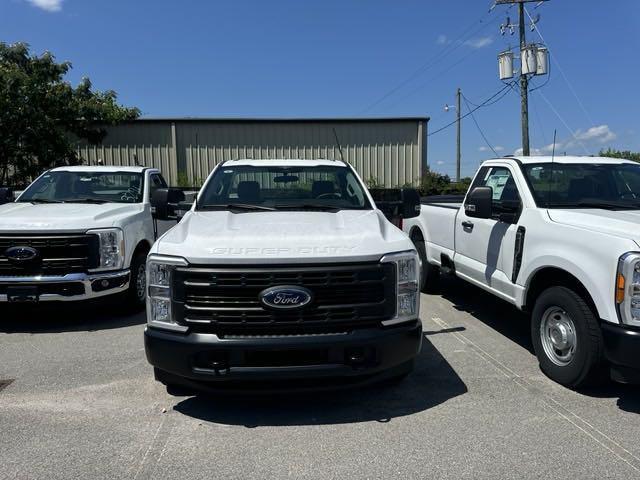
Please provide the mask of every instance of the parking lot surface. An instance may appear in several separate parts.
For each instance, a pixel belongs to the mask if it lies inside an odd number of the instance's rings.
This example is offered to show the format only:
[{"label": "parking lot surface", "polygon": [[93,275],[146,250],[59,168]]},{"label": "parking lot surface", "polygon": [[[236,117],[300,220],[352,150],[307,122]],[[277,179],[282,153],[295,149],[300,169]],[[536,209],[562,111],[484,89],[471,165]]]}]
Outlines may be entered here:
[{"label": "parking lot surface", "polygon": [[531,348],[526,316],[477,289],[452,279],[445,281],[440,295],[422,295],[422,313],[426,341],[415,373],[399,385],[311,395],[275,395],[264,398],[228,398],[170,397],[154,379],[145,359],[143,345],[144,314],[126,317],[93,308],[62,315],[50,312],[3,313],[0,322],[0,383],[0,407],[0,478],[40,479],[103,478],[151,479],[164,478],[433,478],[640,478],[640,388],[611,384],[576,393],[553,383],[540,372]]}]

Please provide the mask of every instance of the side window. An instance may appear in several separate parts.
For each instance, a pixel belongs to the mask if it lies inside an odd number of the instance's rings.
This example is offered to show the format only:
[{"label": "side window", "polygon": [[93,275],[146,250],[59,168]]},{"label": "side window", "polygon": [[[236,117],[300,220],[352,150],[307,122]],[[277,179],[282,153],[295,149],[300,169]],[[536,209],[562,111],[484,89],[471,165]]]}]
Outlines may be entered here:
[{"label": "side window", "polygon": [[150,198],[156,190],[160,188],[167,188],[167,184],[163,177],[161,175],[157,174],[152,174],[150,177]]},{"label": "side window", "polygon": [[[483,167],[479,172],[474,181],[472,187],[487,186],[492,188],[493,192],[493,206],[494,218],[498,218],[505,219],[500,214],[514,214],[518,215],[521,209],[521,201],[515,181],[511,172],[507,167]],[[516,216],[513,223],[518,220]]]}]

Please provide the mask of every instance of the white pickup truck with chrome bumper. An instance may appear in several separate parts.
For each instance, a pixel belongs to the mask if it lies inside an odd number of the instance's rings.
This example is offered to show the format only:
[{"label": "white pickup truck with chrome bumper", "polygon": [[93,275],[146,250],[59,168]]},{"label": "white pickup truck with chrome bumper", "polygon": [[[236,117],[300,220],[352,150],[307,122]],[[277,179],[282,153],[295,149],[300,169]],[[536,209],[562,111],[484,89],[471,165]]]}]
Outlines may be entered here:
[{"label": "white pickup truck with chrome bumper", "polygon": [[422,287],[427,291],[435,287],[442,269],[449,272],[532,314],[531,330],[533,344],[542,369],[549,377],[567,386],[578,387],[598,377],[607,368],[618,381],[635,382],[640,378],[640,166],[634,162],[609,158],[583,157],[505,157],[486,161],[481,165],[465,198],[423,198],[419,217],[405,221],[404,229],[413,241],[422,259]]},{"label": "white pickup truck with chrome bumper", "polygon": [[131,308],[142,308],[145,303],[145,264],[146,256],[157,235],[157,223],[153,220],[149,198],[156,189],[166,187],[166,183],[157,169],[138,167],[75,166],[54,168],[43,173],[12,203],[5,189],[2,198],[7,202],[0,205],[0,302],[25,303],[86,300],[120,293]]}]

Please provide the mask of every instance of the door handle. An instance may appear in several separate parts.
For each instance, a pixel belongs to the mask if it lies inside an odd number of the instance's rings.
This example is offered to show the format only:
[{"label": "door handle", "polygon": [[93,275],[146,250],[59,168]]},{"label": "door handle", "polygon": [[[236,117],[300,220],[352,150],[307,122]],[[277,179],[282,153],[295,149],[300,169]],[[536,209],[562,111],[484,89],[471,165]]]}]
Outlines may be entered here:
[{"label": "door handle", "polygon": [[468,221],[464,221],[463,220],[462,225],[465,230],[473,230],[474,225],[473,222]]}]

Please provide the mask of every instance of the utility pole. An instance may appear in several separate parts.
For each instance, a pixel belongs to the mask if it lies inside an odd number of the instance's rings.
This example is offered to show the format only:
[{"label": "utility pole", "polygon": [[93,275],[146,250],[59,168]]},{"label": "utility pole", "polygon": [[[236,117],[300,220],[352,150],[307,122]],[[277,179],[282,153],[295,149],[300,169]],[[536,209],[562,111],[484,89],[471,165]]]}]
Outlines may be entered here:
[{"label": "utility pole", "polygon": [[[495,0],[494,6],[505,4],[518,4],[518,23],[521,66],[519,77],[521,98],[521,131],[523,156],[530,156],[528,93],[528,75],[545,75],[547,71],[547,51],[544,46],[536,45],[526,45],[525,3],[537,2],[541,4],[548,0]],[[500,54],[499,58],[500,64],[500,79],[504,80],[513,77],[513,54],[510,50]],[[509,16],[507,22],[500,27],[502,35],[507,31],[513,34],[516,26],[510,22]],[[536,19],[531,21],[531,28],[534,29],[536,24],[539,20],[539,14]],[[531,46],[535,49],[533,57],[525,59],[525,54],[531,55]],[[527,62],[533,61],[533,67]]]},{"label": "utility pole", "polygon": [[457,123],[456,150],[456,182],[460,182],[461,178],[461,89],[457,88],[456,105]]},{"label": "utility pole", "polygon": [[[521,69],[520,76],[521,102],[521,120],[522,140],[523,156],[530,156],[529,128],[528,111],[528,79],[526,74]],[[519,26],[520,48],[522,52],[526,46],[525,29],[524,4],[525,3],[521,2],[518,4],[519,14]]]}]

